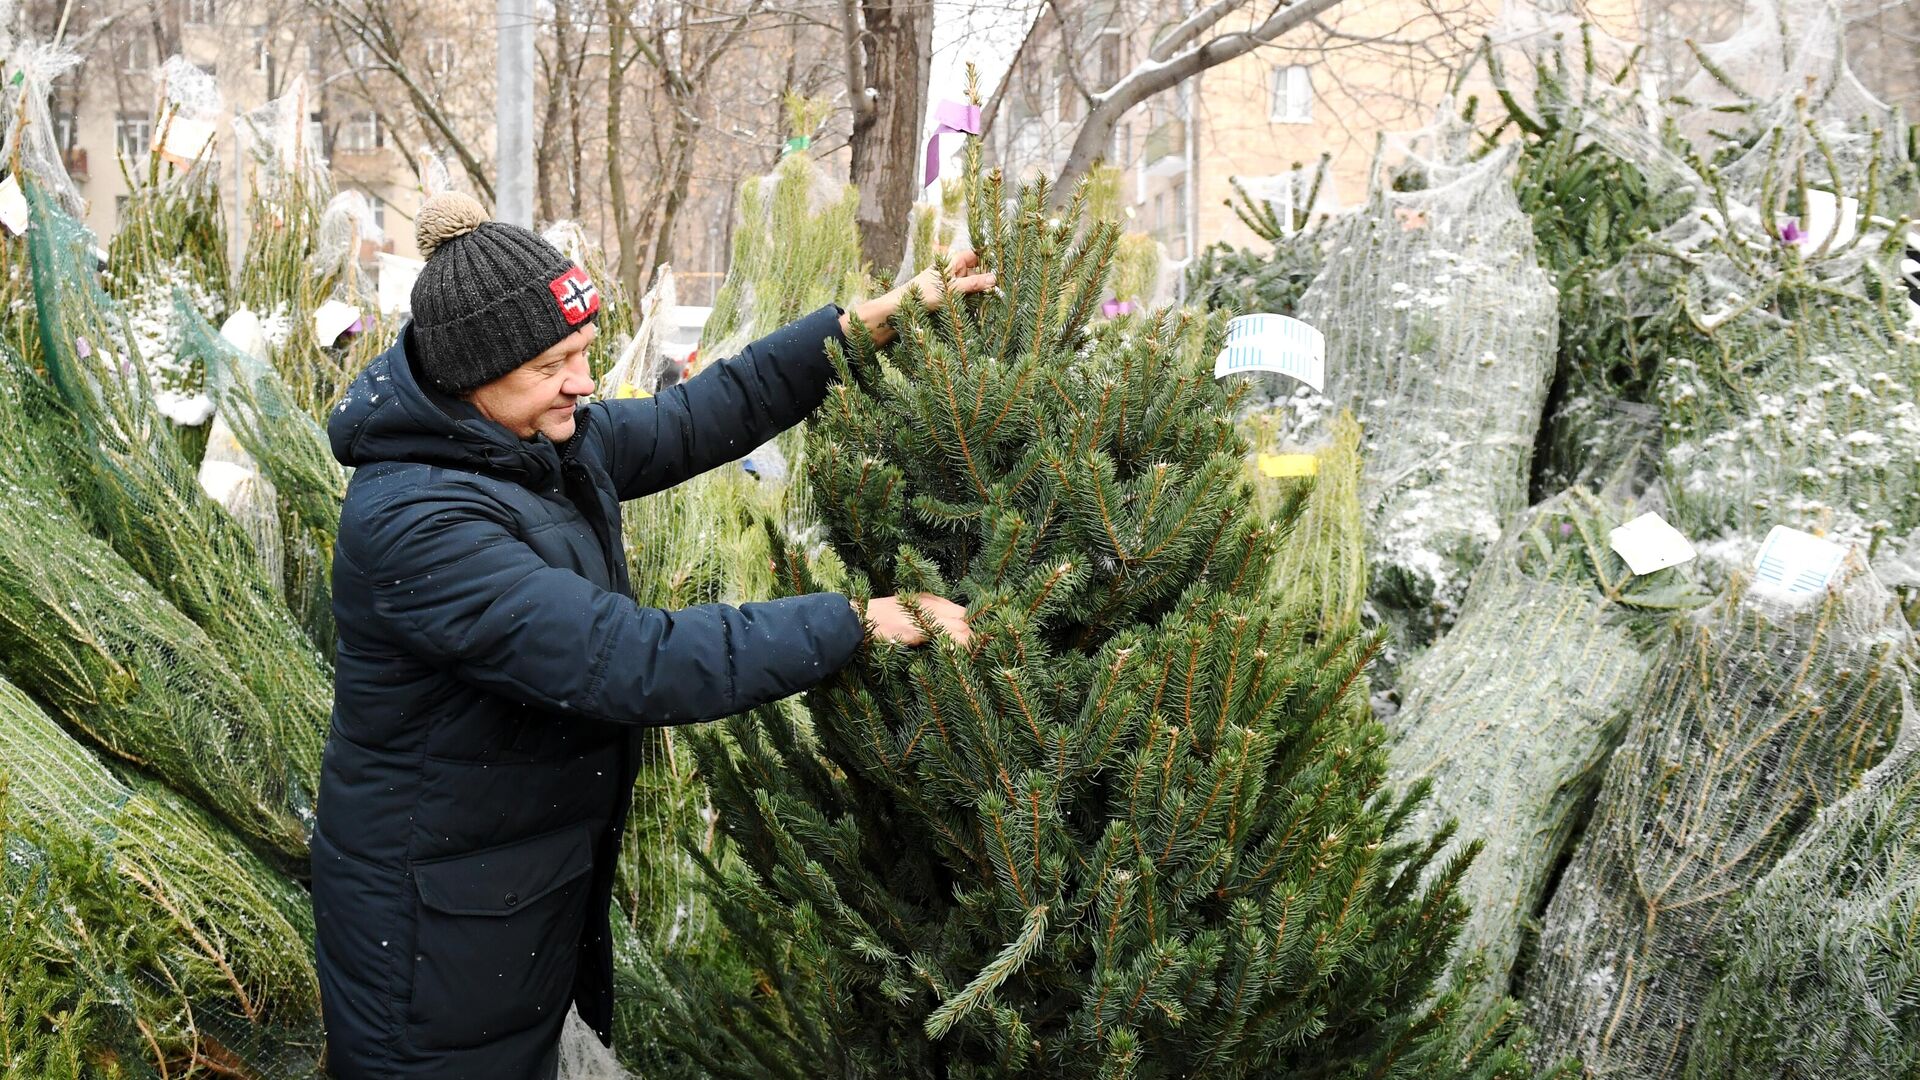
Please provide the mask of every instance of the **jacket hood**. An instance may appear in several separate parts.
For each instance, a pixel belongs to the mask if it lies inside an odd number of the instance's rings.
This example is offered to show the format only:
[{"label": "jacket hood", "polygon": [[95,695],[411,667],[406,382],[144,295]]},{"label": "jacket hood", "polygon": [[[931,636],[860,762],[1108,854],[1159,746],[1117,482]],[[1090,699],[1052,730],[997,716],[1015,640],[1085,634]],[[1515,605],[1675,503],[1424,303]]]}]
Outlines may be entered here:
[{"label": "jacket hood", "polygon": [[[333,454],[344,466],[359,468],[383,462],[408,462],[488,474],[530,485],[544,484],[559,476],[563,447],[558,447],[542,433],[527,441],[481,415],[472,404],[439,392],[420,378],[410,350],[412,327],[406,325],[392,346],[378,356],[357,376],[328,419],[327,431]],[[591,413],[584,407],[576,410],[576,429],[570,445],[580,441]]]}]

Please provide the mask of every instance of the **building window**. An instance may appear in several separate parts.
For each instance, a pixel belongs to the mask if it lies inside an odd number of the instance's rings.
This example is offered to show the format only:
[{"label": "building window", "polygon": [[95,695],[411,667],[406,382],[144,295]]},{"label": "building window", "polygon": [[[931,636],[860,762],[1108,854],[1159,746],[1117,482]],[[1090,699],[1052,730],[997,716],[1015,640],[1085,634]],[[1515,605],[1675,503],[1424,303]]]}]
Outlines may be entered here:
[{"label": "building window", "polygon": [[257,32],[256,37],[256,47],[255,66],[257,73],[271,80],[273,68],[272,49],[272,42],[269,33],[264,29]]},{"label": "building window", "polygon": [[1122,76],[1122,40],[1119,28],[1109,28],[1102,30],[1097,41],[1096,50],[1098,62],[1099,88],[1103,91],[1112,87]]},{"label": "building window", "polygon": [[116,117],[116,144],[120,154],[131,161],[144,159],[151,152],[152,134],[152,118],[145,114],[122,113]]},{"label": "building window", "polygon": [[1312,119],[1313,89],[1308,66],[1288,65],[1272,67],[1270,86],[1270,121],[1277,123],[1310,123]]},{"label": "building window", "polygon": [[307,149],[316,154],[324,156],[325,152],[325,131],[323,114],[317,110],[311,112],[308,119],[304,136]]},{"label": "building window", "polygon": [[152,41],[144,35],[138,35],[127,40],[123,45],[121,51],[122,68],[124,72],[139,74],[150,73],[154,67]]},{"label": "building window", "polygon": [[362,70],[371,66],[371,50],[364,41],[354,40],[347,43],[345,53],[348,66],[353,70]]},{"label": "building window", "polygon": [[56,140],[59,147],[63,150],[73,146],[74,128],[74,117],[71,112],[59,111],[52,114],[52,121]]},{"label": "building window", "polygon": [[1113,164],[1123,168],[1131,164],[1133,159],[1132,150],[1132,134],[1130,122],[1123,122],[1116,126],[1113,150]]},{"label": "building window", "polygon": [[200,25],[213,25],[219,21],[218,0],[182,0],[182,21],[187,24]]},{"label": "building window", "polygon": [[435,75],[446,76],[452,72],[455,60],[455,47],[453,41],[443,38],[428,39],[425,45],[425,58],[428,71]]},{"label": "building window", "polygon": [[340,151],[350,153],[369,153],[379,149],[382,140],[377,118],[371,111],[352,115],[341,127],[336,146]]},{"label": "building window", "polygon": [[1071,123],[1078,120],[1082,103],[1079,91],[1075,84],[1069,62],[1064,51],[1057,57],[1055,67],[1056,99],[1056,116],[1060,123]]}]

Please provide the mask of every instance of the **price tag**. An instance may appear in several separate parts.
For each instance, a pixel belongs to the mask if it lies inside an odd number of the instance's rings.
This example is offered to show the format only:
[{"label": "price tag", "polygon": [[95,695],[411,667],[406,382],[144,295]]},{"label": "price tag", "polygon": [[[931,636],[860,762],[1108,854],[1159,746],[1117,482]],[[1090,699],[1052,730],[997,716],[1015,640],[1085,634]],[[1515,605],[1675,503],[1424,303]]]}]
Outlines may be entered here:
[{"label": "price tag", "polygon": [[1696,557],[1696,551],[1684,535],[1676,530],[1656,513],[1647,513],[1609,531],[1609,545],[1627,564],[1633,575],[1645,575],[1690,561]]},{"label": "price tag", "polygon": [[328,300],[313,315],[315,335],[321,345],[330,347],[335,344],[341,336],[356,325],[360,318],[360,311],[355,307],[336,300]]},{"label": "price tag", "polygon": [[1754,583],[1756,589],[1797,597],[1816,595],[1826,589],[1839,570],[1848,552],[1846,546],[1785,526],[1775,526],[1768,534],[1756,558],[1754,566]]},{"label": "price tag", "polygon": [[1229,323],[1226,345],[1216,359],[1215,378],[1221,378],[1233,373],[1272,372],[1290,376],[1318,391],[1323,389],[1325,378],[1325,338],[1321,331],[1302,321],[1278,314],[1256,314],[1233,318]]},{"label": "price tag", "polygon": [[28,229],[30,214],[28,203],[16,175],[9,174],[4,180],[0,180],[0,223],[15,235],[21,235]]},{"label": "price tag", "polygon": [[1261,475],[1272,478],[1313,476],[1317,474],[1317,457],[1311,454],[1270,454],[1262,453],[1258,455],[1257,464]]},{"label": "price tag", "polygon": [[1852,197],[1838,197],[1832,192],[1811,188],[1806,191],[1805,240],[1806,250],[1816,250],[1826,243],[1831,251],[1847,243],[1855,235],[1859,206],[1858,200]]},{"label": "price tag", "polygon": [[378,264],[378,301],[381,312],[387,314],[410,312],[411,289],[425,263],[421,260],[381,252],[377,254]]},{"label": "price tag", "polygon": [[191,168],[208,149],[216,135],[215,124],[178,115],[164,122],[151,147],[164,159],[181,169]]},{"label": "price tag", "polygon": [[637,386],[631,382],[622,382],[614,395],[616,399],[644,399],[652,396],[649,392]]}]

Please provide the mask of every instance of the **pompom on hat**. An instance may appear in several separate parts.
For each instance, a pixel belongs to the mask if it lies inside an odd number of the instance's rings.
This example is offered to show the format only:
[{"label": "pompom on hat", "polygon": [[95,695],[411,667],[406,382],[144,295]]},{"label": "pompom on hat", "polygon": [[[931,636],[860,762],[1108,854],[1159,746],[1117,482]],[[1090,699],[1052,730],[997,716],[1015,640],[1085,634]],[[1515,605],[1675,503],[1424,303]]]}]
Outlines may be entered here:
[{"label": "pompom on hat", "polygon": [[421,374],[444,394],[461,395],[508,373],[547,350],[597,317],[601,305],[597,290],[586,272],[534,231],[490,219],[479,202],[462,192],[435,194],[422,205],[415,222],[416,242],[426,262],[411,290],[413,344]]}]

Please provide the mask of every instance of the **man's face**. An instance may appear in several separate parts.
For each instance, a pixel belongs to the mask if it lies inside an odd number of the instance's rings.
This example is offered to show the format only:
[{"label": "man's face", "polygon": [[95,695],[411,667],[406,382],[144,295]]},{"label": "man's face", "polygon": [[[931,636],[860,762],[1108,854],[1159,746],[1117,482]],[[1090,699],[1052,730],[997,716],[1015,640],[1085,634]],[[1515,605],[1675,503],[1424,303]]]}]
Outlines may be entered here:
[{"label": "man's face", "polygon": [[472,391],[468,399],[484,417],[499,423],[524,440],[542,432],[557,445],[572,437],[575,430],[574,411],[580,398],[591,394],[596,386],[589,373],[587,350],[598,330],[591,322],[515,370]]}]

